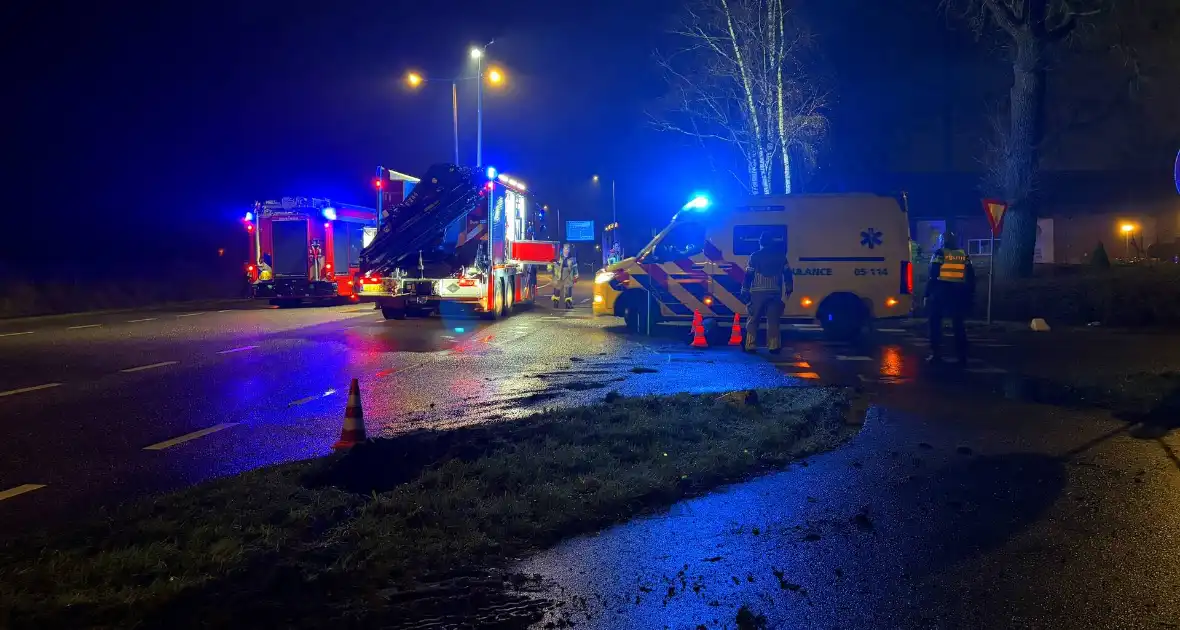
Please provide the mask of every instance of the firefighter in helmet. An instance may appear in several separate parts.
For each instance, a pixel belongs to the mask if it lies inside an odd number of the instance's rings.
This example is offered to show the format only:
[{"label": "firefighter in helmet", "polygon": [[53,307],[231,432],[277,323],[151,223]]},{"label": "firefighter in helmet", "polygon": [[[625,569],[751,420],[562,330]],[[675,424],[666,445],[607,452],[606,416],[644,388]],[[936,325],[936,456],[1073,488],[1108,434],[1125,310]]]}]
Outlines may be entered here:
[{"label": "firefighter in helmet", "polygon": [[561,299],[564,298],[565,309],[573,309],[573,303],[572,292],[579,275],[576,256],[571,245],[567,243],[562,246],[558,259],[554,265],[553,280],[552,279],[553,289],[552,299],[554,308],[558,308],[561,304]]},{"label": "firefighter in helmet", "polygon": [[960,248],[957,235],[948,231],[940,235],[938,248],[931,258],[924,303],[928,306],[930,355],[927,361],[942,362],[941,350],[942,324],[945,317],[951,318],[955,343],[956,357],[961,365],[966,364],[968,351],[964,320],[972,305],[975,286],[975,273],[968,254]]},{"label": "firefighter in helmet", "polygon": [[780,354],[781,347],[780,319],[785,308],[785,299],[791,295],[794,289],[793,274],[788,260],[786,242],[773,237],[769,232],[763,232],[759,239],[760,249],[749,257],[742,289],[742,301],[747,304],[748,318],[744,349],[752,353],[756,348],[756,338],[761,319],[765,317],[767,324],[767,347],[772,354]]}]

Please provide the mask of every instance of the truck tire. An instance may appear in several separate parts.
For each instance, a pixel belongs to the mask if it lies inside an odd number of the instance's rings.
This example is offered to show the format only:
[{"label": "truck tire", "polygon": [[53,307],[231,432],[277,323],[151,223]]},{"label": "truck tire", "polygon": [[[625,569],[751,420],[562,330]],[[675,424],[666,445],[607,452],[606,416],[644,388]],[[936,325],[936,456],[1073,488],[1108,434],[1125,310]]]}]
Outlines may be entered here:
[{"label": "truck tire", "polygon": [[382,314],[386,320],[404,320],[407,314],[405,309],[389,307],[381,307]]},{"label": "truck tire", "polygon": [[493,302],[485,312],[481,314],[481,319],[492,321],[500,318],[503,314],[503,291],[499,282],[493,285],[494,293]]}]

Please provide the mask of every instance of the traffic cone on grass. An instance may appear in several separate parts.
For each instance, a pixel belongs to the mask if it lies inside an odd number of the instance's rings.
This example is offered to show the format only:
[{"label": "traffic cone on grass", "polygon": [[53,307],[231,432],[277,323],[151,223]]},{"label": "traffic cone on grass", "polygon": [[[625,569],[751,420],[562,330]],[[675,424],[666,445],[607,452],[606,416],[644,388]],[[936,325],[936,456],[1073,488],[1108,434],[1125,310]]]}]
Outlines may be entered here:
[{"label": "traffic cone on grass", "polygon": [[367,440],[366,436],[358,380],[353,378],[350,385],[343,426],[340,438],[332,447],[337,450],[348,450],[358,443]]},{"label": "traffic cone on grass", "polygon": [[728,342],[728,346],[740,346],[743,342],[743,337],[740,325],[740,319],[739,314],[735,313],[731,330],[731,336]]},{"label": "traffic cone on grass", "polygon": [[704,333],[703,320],[699,311],[696,311],[694,317],[692,331],[694,337],[690,347],[699,348],[707,348],[708,346]]}]

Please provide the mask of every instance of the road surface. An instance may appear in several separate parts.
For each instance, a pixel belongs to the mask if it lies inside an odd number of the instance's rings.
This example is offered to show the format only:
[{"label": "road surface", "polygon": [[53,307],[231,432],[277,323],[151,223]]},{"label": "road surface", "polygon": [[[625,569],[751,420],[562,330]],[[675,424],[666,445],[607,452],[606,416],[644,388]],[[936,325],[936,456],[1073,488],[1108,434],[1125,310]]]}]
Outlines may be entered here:
[{"label": "road surface", "polygon": [[[284,309],[243,307],[188,311],[154,310],[0,322],[0,417],[0,537],[9,538],[31,530],[63,524],[120,501],[266,465],[324,455],[339,435],[350,378],[359,378],[370,436],[519,417],[551,405],[568,405],[599,399],[610,389],[630,394],[700,391],[804,382],[807,377],[789,377],[759,358],[730,352],[700,362],[680,339],[646,339],[627,334],[613,318],[594,320],[589,311],[589,285],[583,282],[577,293],[577,309],[553,311],[545,298],[538,307],[496,322],[439,318],[387,321],[369,305]],[[731,364],[719,379],[707,366],[720,360]],[[638,364],[656,372],[635,373]]]}]

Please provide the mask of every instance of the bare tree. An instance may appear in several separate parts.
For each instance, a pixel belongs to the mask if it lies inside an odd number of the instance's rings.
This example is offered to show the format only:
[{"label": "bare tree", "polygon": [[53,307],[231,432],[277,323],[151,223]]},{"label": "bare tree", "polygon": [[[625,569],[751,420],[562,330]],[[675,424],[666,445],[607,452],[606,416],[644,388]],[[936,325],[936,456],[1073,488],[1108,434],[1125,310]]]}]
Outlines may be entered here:
[{"label": "bare tree", "polygon": [[658,129],[679,133],[698,140],[707,149],[719,144],[738,151],[746,170],[737,180],[752,194],[790,193],[796,178],[794,157],[813,163],[819,144],[827,130],[826,98],[807,77],[802,66],[801,54],[812,45],[812,36],[796,24],[783,0],[697,0],[686,9],[674,32],[682,46],[670,55],[656,55],[669,86],[664,109],[651,117]]},{"label": "bare tree", "polygon": [[[1175,0],[940,0],[950,14],[966,20],[978,34],[995,33],[1012,60],[1013,82],[1008,95],[1006,114],[993,119],[995,138],[984,161],[987,172],[983,184],[987,192],[1001,196],[1011,204],[1004,225],[1001,248],[997,253],[997,274],[1009,276],[1027,276],[1032,270],[1038,210],[1037,179],[1047,147],[1060,144],[1064,137],[1084,130],[1093,134],[1093,128],[1118,115],[1133,119],[1131,104],[1154,68],[1167,67],[1160,61],[1176,51],[1175,30],[1169,30],[1179,14]],[[1051,73],[1061,77],[1056,120],[1048,120],[1048,83]],[[1089,98],[1079,98],[1082,82],[1088,82]]]}]

